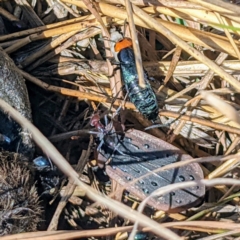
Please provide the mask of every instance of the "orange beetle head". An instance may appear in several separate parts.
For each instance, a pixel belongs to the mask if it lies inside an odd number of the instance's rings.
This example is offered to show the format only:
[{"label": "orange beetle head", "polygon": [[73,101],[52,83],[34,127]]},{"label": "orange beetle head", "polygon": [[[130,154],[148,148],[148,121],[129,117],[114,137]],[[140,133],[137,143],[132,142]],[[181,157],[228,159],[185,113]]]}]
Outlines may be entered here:
[{"label": "orange beetle head", "polygon": [[123,49],[128,47],[132,47],[132,40],[128,38],[125,38],[115,44],[115,52],[119,52]]}]

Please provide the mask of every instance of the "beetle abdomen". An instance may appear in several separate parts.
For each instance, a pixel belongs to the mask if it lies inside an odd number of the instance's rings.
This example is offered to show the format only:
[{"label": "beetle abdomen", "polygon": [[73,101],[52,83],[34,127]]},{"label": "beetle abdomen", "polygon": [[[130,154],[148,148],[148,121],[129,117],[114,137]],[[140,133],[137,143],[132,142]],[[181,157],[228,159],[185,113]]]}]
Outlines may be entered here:
[{"label": "beetle abdomen", "polygon": [[125,84],[126,89],[129,95],[130,100],[143,115],[150,120],[155,121],[158,116],[158,105],[156,97],[154,92],[147,78],[147,76],[145,73],[144,76],[146,86],[144,89],[139,86],[139,82],[135,61],[133,50],[132,48],[128,47],[123,49],[118,53],[119,62],[120,60],[121,68],[122,78]]}]

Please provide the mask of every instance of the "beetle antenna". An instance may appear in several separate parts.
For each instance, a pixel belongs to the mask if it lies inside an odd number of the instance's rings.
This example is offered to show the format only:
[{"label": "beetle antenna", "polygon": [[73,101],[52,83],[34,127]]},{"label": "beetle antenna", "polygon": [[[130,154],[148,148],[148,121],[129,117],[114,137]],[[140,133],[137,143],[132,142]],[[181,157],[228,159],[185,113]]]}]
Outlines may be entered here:
[{"label": "beetle antenna", "polygon": [[111,42],[116,43],[116,41],[109,39],[105,37],[101,38],[98,38],[99,41],[106,41],[104,40]]},{"label": "beetle antenna", "polygon": [[170,122],[163,124],[156,124],[148,127],[143,130],[147,130],[155,128],[169,127],[174,123],[180,119],[185,113],[184,111],[183,113],[182,113],[175,119]]}]

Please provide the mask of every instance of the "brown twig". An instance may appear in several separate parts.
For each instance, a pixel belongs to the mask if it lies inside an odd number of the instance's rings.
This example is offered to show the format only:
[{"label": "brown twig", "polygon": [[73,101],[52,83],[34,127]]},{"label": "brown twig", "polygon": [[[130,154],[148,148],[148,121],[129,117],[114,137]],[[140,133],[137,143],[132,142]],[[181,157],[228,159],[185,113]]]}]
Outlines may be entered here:
[{"label": "brown twig", "polygon": [[32,20],[28,22],[30,23],[32,27],[36,27],[43,26],[44,24],[38,16],[34,11],[30,4],[26,1],[28,0],[15,0],[18,5],[21,6],[21,7],[28,18]]},{"label": "brown twig", "polygon": [[[48,227],[48,231],[53,231],[57,230],[58,222],[58,220],[62,211],[66,205],[69,199],[72,195],[76,187],[76,186],[70,179],[69,181],[65,189],[66,189],[61,197],[61,201],[60,201],[56,210]],[[89,146],[87,151],[85,150],[83,150],[79,160],[77,168],[75,169],[78,173],[80,176],[82,172],[84,167],[88,160],[90,154],[90,150],[92,145],[92,141],[90,141]]]},{"label": "brown twig", "polygon": [[49,51],[55,48],[59,45],[66,41],[67,40],[71,37],[75,35],[78,31],[77,29],[77,31],[73,31],[63,34],[58,37],[42,48],[41,47],[41,51],[38,51],[29,56],[23,61],[21,63],[19,66],[19,67],[24,68],[29,65],[37,59],[44,55]]},{"label": "brown twig", "polygon": [[10,40],[16,38],[18,38],[36,33],[43,31],[52,29],[69,25],[76,23],[93,19],[93,16],[89,15],[91,16],[85,16],[68,20],[60,22],[47,25],[41,27],[37,27],[35,28],[22,31],[14,33],[1,36],[0,35],[0,39],[1,43],[3,41]]},{"label": "brown twig", "polygon": [[0,14],[6,18],[10,21],[19,21],[19,19],[15,16],[10,13],[4,9],[5,8],[0,7]]},{"label": "brown twig", "polygon": [[[81,99],[86,99],[103,103],[105,102],[110,103],[112,103],[113,99],[108,97],[100,96],[96,94],[88,93],[79,91],[51,85],[48,84],[43,82],[35,77],[34,77],[27,73],[19,69],[18,70],[24,77],[25,78],[30,81],[44,89],[48,91],[58,92],[59,93],[63,95],[80,98]],[[119,106],[123,104],[126,108],[132,109],[136,109],[135,108],[134,104],[127,102],[121,101],[123,100],[116,99],[113,103],[113,105]]]},{"label": "brown twig", "polygon": [[141,55],[138,38],[137,35],[133,17],[132,4],[130,1],[131,0],[124,0],[120,2],[123,4],[125,3],[128,19],[130,28],[133,46],[135,59],[136,63],[137,73],[138,73],[139,83],[140,87],[145,88],[146,86],[144,78],[144,74],[142,66],[142,60]]},{"label": "brown twig", "polygon": [[98,24],[96,21],[92,20],[90,21],[81,22],[77,23],[68,25],[63,27],[59,27],[54,29],[46,30],[41,33],[36,33],[29,36],[20,41],[20,42],[23,41],[20,46],[18,42],[5,50],[7,53],[11,53],[16,50],[30,42],[44,39],[48,38],[62,34],[64,34],[75,31],[79,31],[86,28],[90,27],[95,26]]},{"label": "brown twig", "polygon": [[184,115],[180,117],[179,113],[169,111],[161,110],[159,114],[161,116],[176,118],[178,118],[179,116],[181,121],[182,120],[188,121],[202,125],[210,127],[217,130],[226,131],[231,133],[240,134],[240,129],[235,127],[228,126],[224,124],[212,122],[213,121],[205,120],[200,118],[189,116]]},{"label": "brown twig", "polygon": [[95,17],[98,21],[102,27],[105,33],[110,40],[110,35],[100,15],[99,14],[99,13],[96,8],[96,4],[94,2],[90,2],[90,0],[83,0],[84,4],[86,5],[88,9]]},{"label": "brown twig", "polygon": [[[28,66],[27,70],[30,71],[31,71],[34,69],[47,61],[57,55],[62,51],[65,49],[66,49],[72,45],[76,42],[84,39],[92,37],[100,33],[102,31],[98,28],[90,28],[85,31],[87,32],[81,32],[75,35],[69,39],[64,43],[59,46],[55,49],[39,59],[29,66]],[[72,61],[74,59],[67,59]]]},{"label": "brown twig", "polygon": [[181,48],[177,46],[175,51],[171,62],[169,66],[169,68],[164,80],[164,85],[166,85],[172,76],[175,69],[179,61],[182,51],[182,49]]},{"label": "brown twig", "polygon": [[[217,12],[213,12],[202,9],[179,8],[178,9],[172,8],[167,8],[163,6],[158,6],[160,7],[147,7],[143,9],[145,11],[150,14],[157,14],[155,13],[163,14],[176,18],[180,18],[198,23],[208,24],[209,25],[215,28],[216,28],[216,25],[219,25],[219,21],[216,16],[215,13]],[[240,27],[240,24],[237,22],[229,19],[229,18],[221,16],[221,17],[225,23],[225,25],[227,25],[238,28]],[[234,30],[229,29],[229,31],[234,32]]]}]

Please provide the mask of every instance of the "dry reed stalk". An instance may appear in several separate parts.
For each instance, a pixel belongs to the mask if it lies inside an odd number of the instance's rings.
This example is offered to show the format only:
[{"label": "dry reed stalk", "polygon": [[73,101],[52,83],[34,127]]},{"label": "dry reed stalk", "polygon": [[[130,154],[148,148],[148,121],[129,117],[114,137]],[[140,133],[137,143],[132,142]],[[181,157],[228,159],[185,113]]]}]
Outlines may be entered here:
[{"label": "dry reed stalk", "polygon": [[212,179],[223,176],[225,174],[233,169],[233,167],[237,167],[239,164],[239,159],[233,159],[229,160],[225,162],[215,169],[210,173],[209,174],[206,178],[208,179]]},{"label": "dry reed stalk", "polygon": [[16,51],[22,47],[26,45],[31,42],[32,42],[32,41],[29,36],[28,36],[24,38],[19,40],[15,43],[4,50],[6,53],[10,54]]},{"label": "dry reed stalk", "polygon": [[37,59],[44,55],[51,50],[52,50],[67,40],[71,37],[78,33],[78,29],[77,31],[73,31],[63,34],[58,37],[42,48],[40,49],[42,50],[35,53],[34,53],[26,58],[19,66],[20,68],[24,68],[29,65]]},{"label": "dry reed stalk", "polygon": [[[164,84],[165,86],[173,75],[174,71],[176,68],[178,64],[182,51],[182,49],[181,48],[177,46],[173,56],[172,59],[171,64],[170,62],[169,68],[164,80]],[[160,89],[160,87],[158,90],[159,93]]]},{"label": "dry reed stalk", "polygon": [[[235,52],[239,60],[240,60],[240,53],[238,48],[235,43],[233,38],[229,31],[229,30],[224,28],[224,31]],[[215,12],[216,17],[217,15],[217,19],[218,19],[220,24],[224,25],[225,23],[222,16],[219,13]]]},{"label": "dry reed stalk", "polygon": [[46,30],[41,33],[35,33],[21,40],[15,44],[5,50],[7,53],[11,53],[24,46],[29,43],[29,40],[31,42],[48,38],[62,34],[68,33],[70,32],[79,31],[83,29],[98,25],[98,22],[94,20],[90,20],[90,21],[81,22],[73,24],[48,30]]},{"label": "dry reed stalk", "polygon": [[240,120],[238,111],[233,107],[222,99],[217,96],[214,94],[207,91],[202,91],[201,94],[202,98],[206,100],[208,103],[210,105],[215,108],[219,112],[223,115],[227,117],[228,119],[234,121],[237,125],[239,129],[240,127]]},{"label": "dry reed stalk", "polygon": [[24,14],[30,19],[32,20],[30,22],[29,20],[29,24],[32,26],[30,27],[36,27],[43,26],[44,24],[37,14],[35,12],[32,7],[28,2],[27,0],[15,0],[15,1],[18,5],[19,7],[20,5],[23,10]]},{"label": "dry reed stalk", "polygon": [[[199,9],[205,9],[204,7],[197,5],[199,4],[190,3],[186,1],[167,0],[150,0],[146,1],[140,0],[133,0],[131,1],[134,5],[141,6],[163,6],[169,8],[178,8]],[[105,2],[113,4],[117,4],[120,2],[117,0],[105,0]]]},{"label": "dry reed stalk", "polygon": [[5,8],[0,7],[0,12],[1,16],[3,16],[9,20],[12,21],[19,21],[19,19],[15,16],[4,9]]},{"label": "dry reed stalk", "polygon": [[[115,76],[116,75],[111,76],[112,71],[113,73],[113,68],[110,62],[109,58],[113,57],[111,52],[110,49],[110,44],[105,38],[104,40],[105,50],[106,54],[108,67],[109,71],[110,80],[110,84],[113,97],[117,96],[118,92],[122,91],[121,90],[121,84],[119,85]],[[97,4],[94,3],[89,0],[83,0],[84,3],[87,8],[95,17],[98,21],[100,24],[103,31],[103,36],[108,38],[109,39],[110,39],[110,35],[107,28],[106,27],[105,23],[101,17],[99,13],[97,8]]]},{"label": "dry reed stalk", "polygon": [[[189,60],[191,61],[179,61],[173,73],[173,76],[198,76],[196,77],[202,76],[206,74],[209,68],[204,64],[199,61],[195,61]],[[149,61],[151,62],[143,62],[143,65],[145,69],[146,69],[150,76],[166,76],[168,70],[171,63],[172,62],[166,61],[153,62]],[[232,74],[236,75],[240,73],[239,68],[240,70],[240,61],[236,60],[225,60],[221,65],[221,66],[224,70],[230,74]],[[171,101],[169,100],[167,99],[167,101]]]},{"label": "dry reed stalk", "polygon": [[86,21],[94,19],[94,16],[90,15],[86,16],[84,16],[77,18],[72,19],[60,22],[47,25],[40,27],[33,28],[31,29],[18,32],[1,36],[0,37],[0,42],[13,39],[13,38],[17,38],[29,35],[47,30],[48,30],[52,29],[69,25],[76,23],[83,22],[81,21]]},{"label": "dry reed stalk", "polygon": [[80,31],[80,30],[94,26],[98,26],[99,25],[97,21],[95,20],[90,20],[86,21],[73,24],[71,24],[61,27],[53,28],[55,29],[46,30],[39,34],[34,34],[30,35],[31,40],[34,41],[35,41],[51,37],[66,33],[74,31]]},{"label": "dry reed stalk", "polygon": [[[93,94],[79,91],[65,88],[55,86],[47,84],[25,72],[19,69],[17,70],[22,74],[24,78],[30,81],[44,89],[48,91],[51,91],[59,93],[63,95],[74,97],[76,97],[83,100],[85,99],[102,103],[106,102],[111,104],[113,99],[108,97],[100,96],[96,94]],[[129,109],[135,109],[135,107],[133,103],[127,102],[121,101],[123,100],[116,99],[113,103],[113,105],[119,106],[122,105]]]},{"label": "dry reed stalk", "polygon": [[142,66],[142,59],[140,50],[139,43],[135,26],[133,16],[132,5],[130,2],[130,0],[124,0],[120,2],[124,5],[124,3],[126,8],[129,24],[132,40],[134,53],[136,64],[137,71],[139,80],[139,83],[140,87],[144,89],[146,86],[144,78],[144,74]]},{"label": "dry reed stalk", "polygon": [[228,155],[231,154],[232,150],[233,152],[234,150],[238,145],[240,141],[240,137],[238,136],[236,136],[227,150],[224,154],[224,155]]},{"label": "dry reed stalk", "polygon": [[174,112],[167,111],[163,110],[161,110],[159,114],[161,116],[176,118],[181,117],[180,118],[180,120],[189,121],[195,123],[197,123],[201,125],[210,127],[217,130],[231,132],[229,133],[234,133],[240,135],[240,130],[239,128],[235,128],[231,126],[228,126],[224,124],[214,122],[207,120],[202,119],[200,118],[189,116],[184,115],[180,117],[178,113]]},{"label": "dry reed stalk", "polygon": [[207,0],[209,1],[199,0],[189,0],[187,1],[195,3],[205,8],[214,12],[217,12],[222,15],[227,17],[228,18],[233,20],[234,21],[239,23],[240,21],[239,17],[238,17],[240,13],[240,7],[235,4],[234,5],[229,3],[217,0],[218,1]]},{"label": "dry reed stalk", "polygon": [[[176,9],[163,7],[159,6],[161,7],[147,7],[143,9],[146,12],[150,14],[156,14],[156,13],[168,15],[172,17],[199,22],[205,24],[207,24],[216,28],[216,24],[219,25],[219,21],[215,14],[215,13],[219,13],[200,9],[192,9],[184,8]],[[224,20],[224,25],[228,25],[232,27],[239,28],[240,28],[240,26],[239,22],[237,22],[233,21],[226,17],[221,16]],[[230,32],[236,32],[230,29],[229,29]],[[229,24],[226,23],[230,22],[229,23]]]},{"label": "dry reed stalk", "polygon": [[[62,51],[65,49],[66,49],[78,41],[83,40],[83,39],[92,37],[100,33],[101,31],[100,29],[96,28],[90,28],[86,31],[88,32],[82,32],[73,36],[66,42],[62,44],[53,51],[50,52],[36,61],[27,68],[28,71],[30,71],[41,65],[43,63],[49,60],[60,53]],[[60,58],[58,62],[58,63],[61,62]],[[81,59],[77,59],[80,61],[81,61]],[[71,57],[71,61],[73,61],[72,59]],[[70,60],[69,58],[68,60]]]}]

